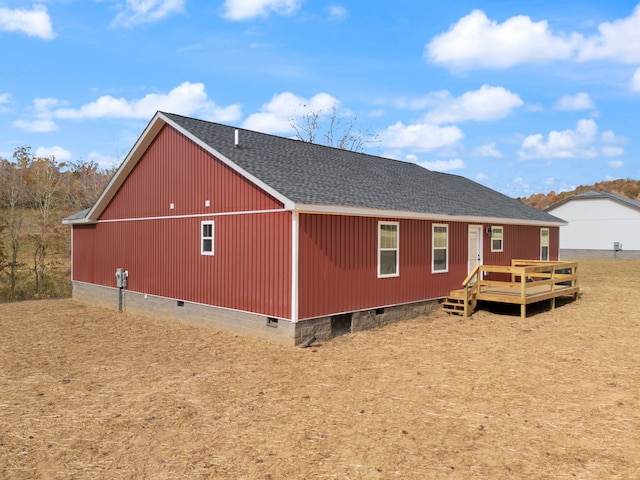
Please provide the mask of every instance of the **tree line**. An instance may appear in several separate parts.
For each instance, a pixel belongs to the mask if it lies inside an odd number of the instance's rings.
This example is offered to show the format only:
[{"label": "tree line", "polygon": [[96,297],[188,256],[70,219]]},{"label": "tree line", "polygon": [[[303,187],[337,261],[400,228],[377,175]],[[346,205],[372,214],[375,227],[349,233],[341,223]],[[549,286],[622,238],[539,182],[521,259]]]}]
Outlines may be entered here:
[{"label": "tree line", "polygon": [[19,147],[13,152],[11,160],[0,157],[0,301],[9,301],[46,298],[70,295],[70,239],[69,228],[61,224],[62,218],[93,205],[114,173],[116,169],[103,169],[93,161],[59,162],[53,157],[34,156],[30,147]]},{"label": "tree line", "polygon": [[582,185],[570,191],[556,193],[554,190],[546,194],[540,193],[534,194],[527,198],[520,198],[521,201],[537,209],[543,210],[569,197],[591,190],[598,190],[616,194],[634,200],[640,200],[640,181],[632,179],[618,179],[599,182],[592,185]]}]

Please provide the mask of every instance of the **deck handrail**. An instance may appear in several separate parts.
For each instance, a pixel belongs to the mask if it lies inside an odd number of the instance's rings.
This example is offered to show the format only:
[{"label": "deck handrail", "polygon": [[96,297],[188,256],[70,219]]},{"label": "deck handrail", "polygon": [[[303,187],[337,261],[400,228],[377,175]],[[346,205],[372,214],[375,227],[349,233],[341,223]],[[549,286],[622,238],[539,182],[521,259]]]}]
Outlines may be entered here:
[{"label": "deck handrail", "polygon": [[473,270],[469,274],[462,283],[462,285],[463,287],[469,284],[469,283],[477,273],[481,265],[476,265]]},{"label": "deck handrail", "polygon": [[[475,308],[476,302],[483,292],[483,286],[488,287],[500,285],[512,288],[518,288],[523,317],[524,317],[527,294],[530,288],[548,285],[552,296],[552,306],[555,307],[555,297],[556,285],[562,285],[570,281],[570,286],[574,288],[578,286],[577,262],[530,260],[518,260],[511,260],[511,265],[476,265],[462,283],[464,294],[464,314],[466,319]],[[496,273],[510,275],[512,281],[491,280],[485,279],[486,273]]]}]

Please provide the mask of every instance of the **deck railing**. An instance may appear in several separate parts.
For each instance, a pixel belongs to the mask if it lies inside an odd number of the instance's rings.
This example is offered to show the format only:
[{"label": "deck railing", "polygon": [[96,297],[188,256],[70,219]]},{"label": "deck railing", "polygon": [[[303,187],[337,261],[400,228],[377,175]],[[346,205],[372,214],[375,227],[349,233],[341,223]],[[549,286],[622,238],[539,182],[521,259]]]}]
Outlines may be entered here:
[{"label": "deck railing", "polygon": [[[511,266],[479,265],[475,267],[462,284],[464,291],[464,316],[468,317],[476,307],[477,301],[481,300],[508,303],[521,304],[521,317],[526,317],[526,305],[547,299],[551,299],[551,308],[555,308],[555,298],[559,296],[577,295],[579,290],[578,283],[578,262],[526,260],[512,260]],[[509,280],[503,280],[495,277],[503,277]]]}]

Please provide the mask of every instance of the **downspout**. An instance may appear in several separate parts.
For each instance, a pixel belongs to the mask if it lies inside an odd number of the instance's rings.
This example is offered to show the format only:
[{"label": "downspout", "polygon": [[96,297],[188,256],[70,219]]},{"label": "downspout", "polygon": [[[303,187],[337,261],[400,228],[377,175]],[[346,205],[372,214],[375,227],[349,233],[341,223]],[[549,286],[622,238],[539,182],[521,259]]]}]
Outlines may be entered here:
[{"label": "downspout", "polygon": [[298,283],[299,277],[298,273],[299,259],[299,212],[294,209],[292,211],[292,226],[291,231],[292,235],[291,244],[291,269],[292,267],[291,276],[291,320],[293,323],[297,323],[299,314],[298,295]]}]

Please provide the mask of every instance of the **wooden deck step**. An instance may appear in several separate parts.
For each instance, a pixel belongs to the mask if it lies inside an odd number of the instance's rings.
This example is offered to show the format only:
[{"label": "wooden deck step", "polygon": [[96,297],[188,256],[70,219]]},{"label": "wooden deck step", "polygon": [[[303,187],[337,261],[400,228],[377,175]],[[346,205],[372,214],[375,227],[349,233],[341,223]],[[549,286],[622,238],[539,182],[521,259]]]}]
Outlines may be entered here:
[{"label": "wooden deck step", "polygon": [[464,299],[456,296],[449,296],[441,303],[442,309],[446,312],[450,314],[457,315],[464,315]]}]

